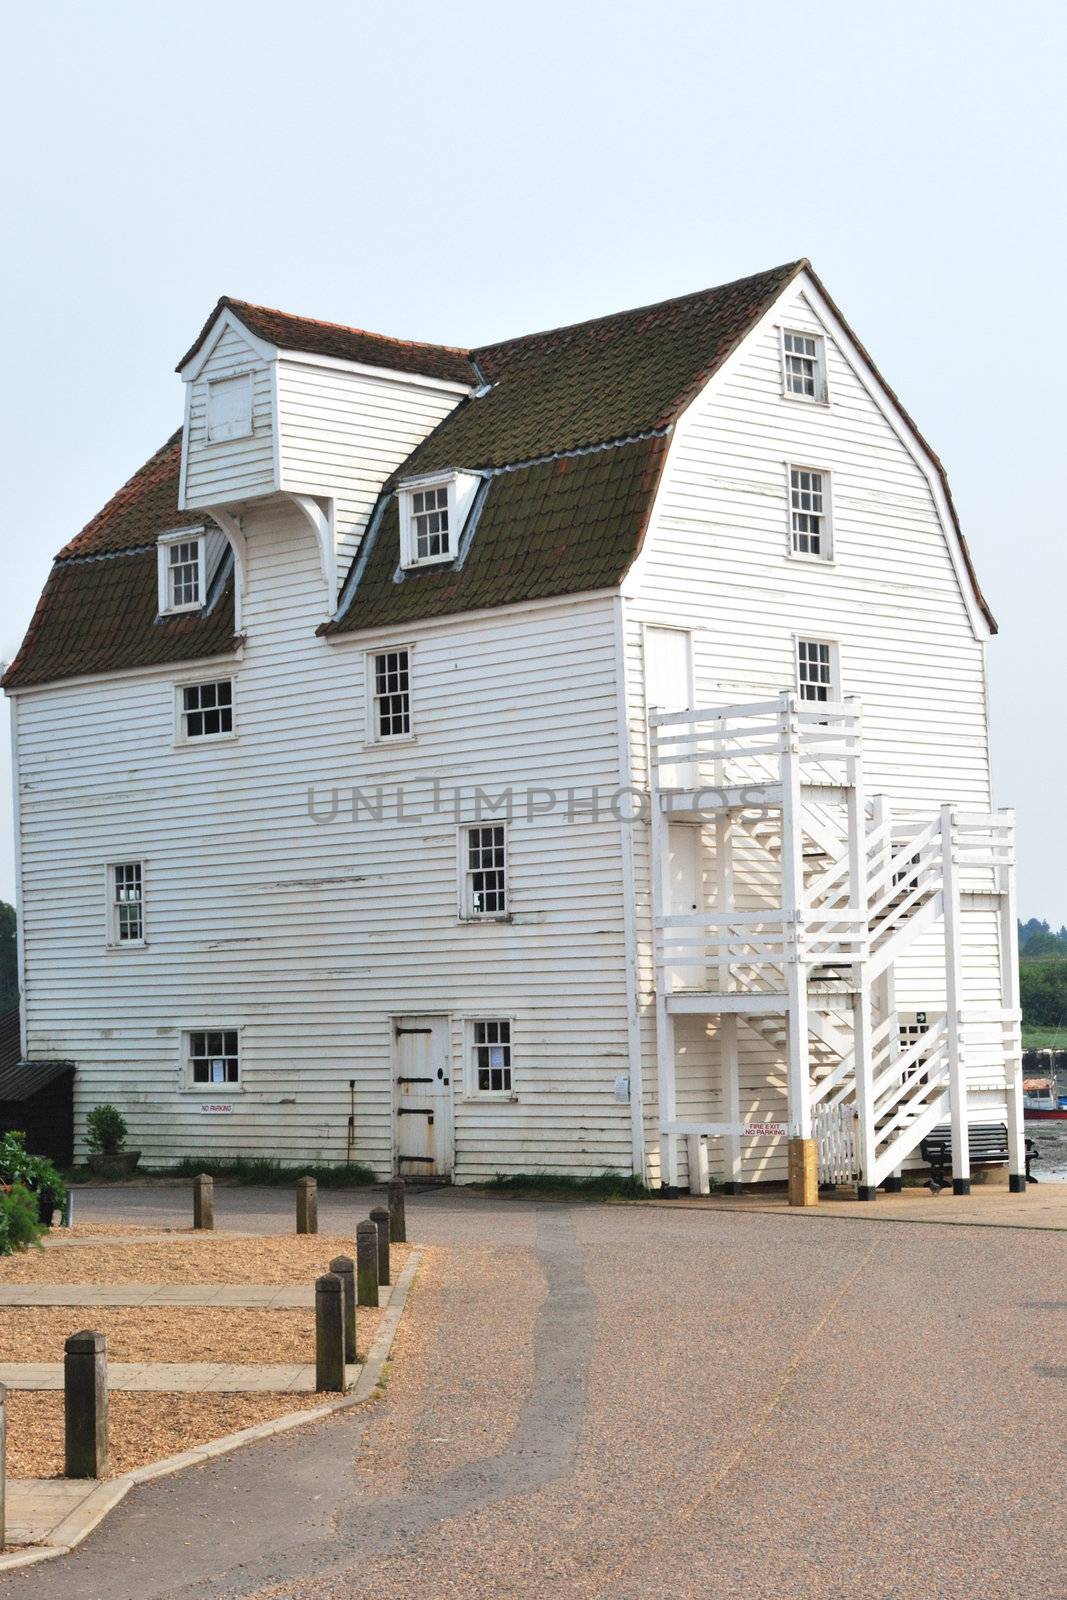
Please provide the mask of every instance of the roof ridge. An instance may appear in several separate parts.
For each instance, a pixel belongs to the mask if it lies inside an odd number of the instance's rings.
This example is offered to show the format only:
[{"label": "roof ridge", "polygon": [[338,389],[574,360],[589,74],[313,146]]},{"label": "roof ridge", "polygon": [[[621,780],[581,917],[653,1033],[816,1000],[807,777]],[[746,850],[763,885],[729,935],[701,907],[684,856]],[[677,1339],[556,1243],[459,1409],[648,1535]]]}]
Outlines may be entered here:
[{"label": "roof ridge", "polygon": [[595,327],[602,324],[658,311],[765,279],[771,279],[781,275],[788,278],[803,269],[811,270],[810,258],[803,257],[756,273],[748,274],[742,277],[634,307],[625,307],[610,313],[511,337],[474,347],[467,353],[472,360],[489,351]]},{"label": "roof ridge", "polygon": [[408,339],[359,326],[311,316],[223,295],[219,300],[216,311],[224,305],[237,311],[243,307],[255,312],[260,312],[341,332],[355,334],[392,344],[402,345],[406,348],[442,351],[469,359],[471,353],[469,348],[453,346],[436,341]]}]

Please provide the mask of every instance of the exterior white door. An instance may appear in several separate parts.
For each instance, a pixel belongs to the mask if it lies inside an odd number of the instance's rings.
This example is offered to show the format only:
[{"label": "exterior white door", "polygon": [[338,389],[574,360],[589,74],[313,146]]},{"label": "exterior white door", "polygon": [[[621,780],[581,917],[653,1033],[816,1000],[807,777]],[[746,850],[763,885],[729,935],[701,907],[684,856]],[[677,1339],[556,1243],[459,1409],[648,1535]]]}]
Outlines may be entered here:
[{"label": "exterior white door", "polygon": [[[700,827],[693,825],[676,823],[669,826],[670,894],[669,915],[695,915],[705,911],[702,875],[703,859]],[[671,974],[672,989],[705,989],[708,983],[708,969],[704,958],[699,958],[693,962],[676,964]],[[693,929],[691,937],[697,939],[699,930]]]},{"label": "exterior white door", "polygon": [[[694,700],[693,689],[692,637],[689,631],[675,628],[647,625],[644,630],[644,666],[646,707],[664,711],[691,710]],[[659,777],[660,787],[689,788],[697,785],[696,762],[677,762],[661,767]]]},{"label": "exterior white door", "polygon": [[451,1065],[448,1018],[439,1016],[394,1018],[394,1105],[396,1174],[406,1178],[440,1179],[450,1177],[453,1163]]}]

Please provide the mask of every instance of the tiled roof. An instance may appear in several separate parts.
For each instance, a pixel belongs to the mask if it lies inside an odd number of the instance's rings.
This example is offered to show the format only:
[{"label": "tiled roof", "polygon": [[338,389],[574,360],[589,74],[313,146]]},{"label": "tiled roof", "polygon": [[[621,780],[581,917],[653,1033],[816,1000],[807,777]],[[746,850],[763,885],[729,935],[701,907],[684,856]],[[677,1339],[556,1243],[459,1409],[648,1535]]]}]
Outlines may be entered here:
[{"label": "tiled roof", "polygon": [[204,520],[178,510],[178,497],[182,434],[180,427],[103,507],[81,532],[58,552],[57,560],[109,551],[124,550],[151,543],[160,532]]},{"label": "tiled roof", "polygon": [[157,561],[155,548],[55,562],[20,650],[1,682],[4,688],[19,688],[74,676],[185,662],[228,653],[235,647],[232,573],[212,610],[157,619]]},{"label": "tiled roof", "polygon": [[587,322],[482,347],[472,353],[490,388],[482,397],[465,400],[412,455],[401,476],[446,467],[499,466],[630,436],[670,424],[805,263],[797,262],[717,288]]},{"label": "tiled roof", "polygon": [[625,445],[557,458],[492,476],[467,555],[461,566],[429,567],[405,573],[401,582],[394,582],[398,562],[399,532],[396,496],[390,498],[375,533],[349,608],[341,620],[322,631],[343,631],[410,622],[422,618],[612,587],[622,579],[643,535],[669,440],[661,433]]},{"label": "tiled roof", "polygon": [[641,546],[671,424],[805,263],[793,263],[751,278],[643,308],[480,348],[472,353],[489,388],[463,401],[395,473],[386,493],[407,476],[448,467],[494,470],[469,556],[461,568],[423,569],[394,582],[399,547],[395,495],[384,514],[373,553],[352,571],[352,592],[338,619],[319,630],[328,634],[520,600],[564,595],[619,583]]},{"label": "tiled roof", "polygon": [[19,652],[2,679],[3,688],[16,688],[86,674],[190,661],[229,652],[235,645],[232,575],[210,610],[158,620],[156,534],[188,521],[177,510],[181,434],[180,430],[142,467],[56,559]]},{"label": "tiled roof", "polygon": [[311,353],[469,385],[477,382],[467,351],[444,346],[406,341],[346,326],[298,316],[224,296],[217,303],[194,342],[178,364],[178,372],[198,353],[221,311],[228,308],[249,331],[279,348]]},{"label": "tiled roof", "polygon": [[[466,351],[412,344],[223,298],[183,363],[196,353],[221,307],[228,307],[251,331],[283,348],[306,350],[480,386],[451,412],[385,485],[373,529],[349,576],[339,617],[319,629],[327,634],[608,587],[619,583],[641,546],[674,421],[807,262],[799,261],[727,285],[607,317]],[[78,674],[182,662],[227,652],[234,647],[232,582],[209,613],[157,620],[155,539],[160,532],[194,520],[177,509],[182,434],[179,429],[60,553],[19,654],[2,682],[11,689]],[[488,477],[474,536],[457,564],[407,573],[397,581],[399,547],[395,487],[404,477],[448,467],[480,472]],[[960,547],[986,618],[997,627],[980,592],[957,521]],[[899,412],[924,450],[930,450],[901,406]],[[931,451],[953,515],[956,519],[943,470]]]}]

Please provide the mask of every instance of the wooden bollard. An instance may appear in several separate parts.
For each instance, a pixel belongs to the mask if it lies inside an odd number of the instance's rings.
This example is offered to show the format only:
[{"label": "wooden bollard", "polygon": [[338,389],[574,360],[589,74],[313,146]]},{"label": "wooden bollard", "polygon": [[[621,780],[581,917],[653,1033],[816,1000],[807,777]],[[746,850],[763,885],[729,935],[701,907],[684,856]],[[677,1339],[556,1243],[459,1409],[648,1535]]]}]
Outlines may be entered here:
[{"label": "wooden bollard", "polygon": [[316,1351],[316,1392],[345,1392],[344,1307],[344,1292],[341,1277],[330,1273],[319,1277],[315,1285]]},{"label": "wooden bollard", "polygon": [[358,1224],[356,1230],[356,1243],[357,1247],[356,1264],[357,1299],[359,1305],[376,1307],[379,1303],[378,1288],[378,1230],[375,1223],[365,1219]]},{"label": "wooden bollard", "polygon": [[391,1180],[388,1185],[388,1207],[390,1219],[390,1238],[392,1242],[406,1242],[405,1191],[404,1179],[398,1177]]},{"label": "wooden bollard", "polygon": [[64,1372],[65,1444],[65,1477],[97,1480],[106,1476],[108,1457],[108,1397],[106,1339],[103,1334],[88,1330],[72,1334],[65,1342]]},{"label": "wooden bollard", "polygon": [[0,1550],[6,1543],[6,1386],[0,1383]]},{"label": "wooden bollard", "polygon": [[391,1281],[390,1270],[390,1213],[385,1207],[371,1209],[370,1220],[376,1225],[378,1236],[378,1273],[379,1285],[389,1285]]},{"label": "wooden bollard", "polygon": [[194,1179],[193,1192],[193,1222],[194,1230],[214,1230],[214,1220],[213,1178],[206,1174],[200,1174]]},{"label": "wooden bollard", "polygon": [[357,1359],[356,1287],[355,1282],[355,1265],[351,1258],[343,1256],[332,1259],[329,1266],[330,1273],[340,1278],[343,1287],[344,1339],[344,1354],[346,1363],[354,1363]]},{"label": "wooden bollard", "polygon": [[317,1203],[317,1179],[305,1176],[297,1179],[296,1190],[296,1230],[298,1234],[316,1234],[318,1230]]}]

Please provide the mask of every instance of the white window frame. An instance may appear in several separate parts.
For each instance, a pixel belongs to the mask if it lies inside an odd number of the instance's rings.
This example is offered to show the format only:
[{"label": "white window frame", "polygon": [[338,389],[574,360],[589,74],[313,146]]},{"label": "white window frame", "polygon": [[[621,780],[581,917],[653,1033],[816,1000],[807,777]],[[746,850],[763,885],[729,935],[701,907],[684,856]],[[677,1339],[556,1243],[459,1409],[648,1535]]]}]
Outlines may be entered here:
[{"label": "white window frame", "polygon": [[[459,917],[461,921],[478,923],[493,922],[506,922],[511,920],[510,859],[510,843],[509,830],[506,823],[490,819],[486,821],[463,825],[458,831]],[[473,834],[498,828],[502,836],[503,864],[501,869],[504,905],[500,910],[482,911],[475,909],[474,871],[470,864],[470,849]]]},{"label": "white window frame", "polygon": [[[512,1016],[498,1013],[484,1012],[466,1018],[464,1026],[464,1062],[465,1098],[480,1101],[491,1100],[513,1102],[518,1100],[515,1072],[515,1022]],[[507,1088],[492,1089],[479,1087],[478,1078],[479,1070],[477,1029],[485,1024],[506,1025],[508,1032],[506,1043],[509,1084]],[[482,1048],[493,1048],[491,1044]]]},{"label": "white window frame", "polygon": [[[840,703],[842,698],[840,656],[840,646],[837,640],[814,634],[796,633],[793,637],[793,666],[795,689],[802,706],[816,707],[829,703]],[[827,702],[804,696],[800,671],[800,647],[802,643],[827,647],[829,654],[828,663],[830,679]]]},{"label": "white window frame", "polygon": [[[454,473],[433,475],[410,481],[399,490],[399,500],[401,539],[401,566],[406,569],[448,564],[454,562],[458,553],[459,532],[457,509],[456,479]],[[414,504],[416,494],[444,488],[447,494],[446,508],[448,523],[448,549],[439,554],[419,556],[417,548],[416,514]]]},{"label": "white window frame", "polygon": [[[415,715],[414,674],[415,646],[410,643],[404,642],[375,647],[365,653],[365,676],[367,713],[366,722],[366,744],[371,745],[393,745],[415,741]],[[408,727],[406,731],[395,733],[381,733],[379,726],[376,662],[381,657],[398,654],[407,653],[407,715]]]},{"label": "white window frame", "polygon": [[[779,334],[780,372],[781,391],[783,398],[803,404],[828,406],[830,402],[828,384],[826,354],[826,336],[822,330],[797,324],[785,324],[780,327]],[[786,339],[790,336],[814,340],[815,346],[815,395],[809,395],[794,391],[788,386],[787,355],[793,353],[786,350]]]},{"label": "white window frame", "polygon": [[[200,1096],[216,1097],[222,1095],[237,1095],[244,1091],[244,1077],[242,1027],[230,1021],[215,1023],[197,1021],[182,1026],[180,1032],[181,1072],[181,1086],[183,1091]],[[192,1045],[193,1035],[235,1034],[236,1042],[237,1079],[233,1081],[211,1082],[194,1082]],[[224,1050],[215,1056],[209,1054],[197,1059],[213,1060],[229,1060],[231,1056]]]},{"label": "white window frame", "polygon": [[[787,525],[787,553],[792,559],[825,565],[834,563],[834,534],[832,473],[827,468],[789,460],[785,465]],[[821,489],[823,504],[820,534],[820,551],[816,553],[800,551],[795,546],[793,491],[792,477],[795,472],[806,472],[819,475],[822,481]]]},{"label": "white window frame", "polygon": [[[251,369],[207,380],[204,397],[204,437],[207,444],[220,444],[254,436],[254,378]],[[234,421],[217,421],[213,423],[211,419],[212,397],[225,388],[247,397],[246,420],[244,406],[240,418]]]},{"label": "white window frame", "polygon": [[[177,615],[202,610],[206,600],[207,581],[206,558],[206,538],[203,526],[172,530],[159,535],[157,542],[158,608],[160,616]],[[170,603],[171,596],[170,577],[170,553],[173,545],[197,544],[197,600],[174,605]]]},{"label": "white window frame", "polygon": [[[108,947],[120,950],[141,948],[146,944],[146,925],[145,864],[143,858],[126,857],[107,864],[105,871],[106,899],[106,943]],[[139,874],[139,885],[140,931],[138,938],[122,938],[121,933],[120,903],[117,896],[117,874],[120,869],[127,869],[137,867]]]},{"label": "white window frame", "polygon": [[[177,747],[189,749],[235,741],[238,735],[237,720],[237,687],[236,676],[232,674],[209,676],[199,675],[174,682],[174,707],[175,727],[174,742]],[[188,689],[228,683],[230,687],[231,729],[208,734],[189,734],[184,699]]]}]

